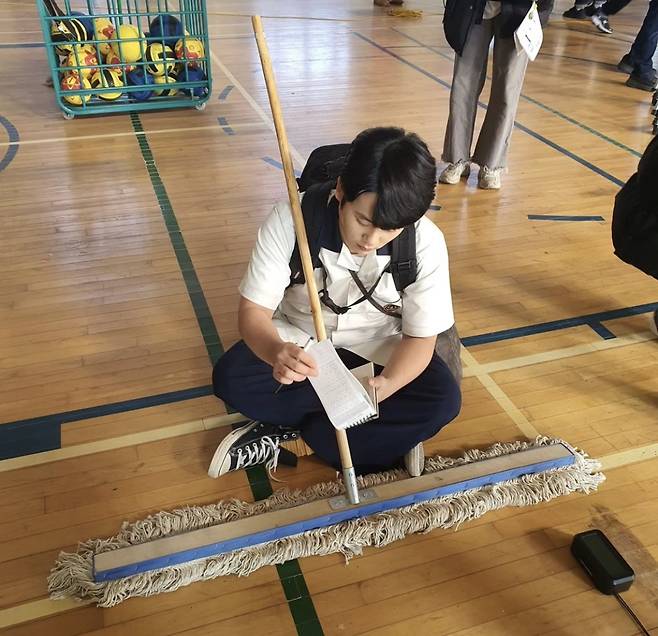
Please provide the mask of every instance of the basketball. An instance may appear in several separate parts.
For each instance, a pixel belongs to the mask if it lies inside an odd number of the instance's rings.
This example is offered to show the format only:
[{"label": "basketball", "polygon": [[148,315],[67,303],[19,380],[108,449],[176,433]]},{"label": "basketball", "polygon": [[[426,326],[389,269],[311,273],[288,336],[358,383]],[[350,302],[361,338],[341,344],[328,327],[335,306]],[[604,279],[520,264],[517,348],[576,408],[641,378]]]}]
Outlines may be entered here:
[{"label": "basketball", "polygon": [[155,76],[161,76],[169,74],[172,72],[176,63],[176,59],[172,49],[159,43],[151,43],[146,50],[145,59],[148,63],[145,67],[148,72]]},{"label": "basketball", "polygon": [[121,41],[112,43],[111,47],[113,51],[119,55],[121,62],[130,63],[135,62],[141,59],[144,53],[144,47],[143,36],[137,28],[129,24],[121,24],[118,29],[116,37]]},{"label": "basketball", "polygon": [[63,92],[62,97],[69,105],[79,106],[84,103],[88,102],[91,96],[90,94],[85,95],[67,94],[67,91],[74,91],[84,89],[91,89],[90,81],[83,77],[81,82],[79,74],[72,72],[67,74],[61,79],[60,87]]},{"label": "basketball", "polygon": [[178,59],[187,61],[192,66],[199,66],[195,61],[206,56],[203,44],[200,40],[193,38],[185,38],[178,41],[175,46],[175,54]]},{"label": "basketball", "polygon": [[[95,72],[91,77],[89,81],[91,88],[95,90],[109,88],[118,88],[124,86],[122,79],[121,74],[115,70],[106,68]],[[98,92],[96,96],[105,101],[114,101],[120,98],[122,94],[122,90],[115,92]]]}]

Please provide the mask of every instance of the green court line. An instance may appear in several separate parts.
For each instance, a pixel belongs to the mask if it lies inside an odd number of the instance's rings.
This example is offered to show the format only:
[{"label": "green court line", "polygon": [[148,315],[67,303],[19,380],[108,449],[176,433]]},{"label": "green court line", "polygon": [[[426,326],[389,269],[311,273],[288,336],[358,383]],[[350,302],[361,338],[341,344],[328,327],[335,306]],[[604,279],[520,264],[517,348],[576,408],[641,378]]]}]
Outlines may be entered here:
[{"label": "green court line", "polygon": [[[634,149],[575,119],[523,93],[519,96],[528,102],[533,104],[554,115],[576,126],[616,147],[629,153],[636,157],[640,158],[643,154]],[[421,47],[426,49],[445,59],[453,61],[455,56],[442,52],[439,48],[426,44],[392,26],[393,31],[417,44]],[[491,80],[490,76],[487,75],[487,79]]]},{"label": "green court line", "polygon": [[[224,351],[219,334],[197,275],[174,211],[161,178],[140,119],[136,113],[131,113],[130,118],[161,212],[173,248],[184,280],[210,360],[214,364]],[[297,559],[276,566],[284,593],[299,636],[323,636],[323,630]],[[246,470],[246,472],[254,500],[262,500],[271,495],[273,491],[265,468],[262,465]]]}]

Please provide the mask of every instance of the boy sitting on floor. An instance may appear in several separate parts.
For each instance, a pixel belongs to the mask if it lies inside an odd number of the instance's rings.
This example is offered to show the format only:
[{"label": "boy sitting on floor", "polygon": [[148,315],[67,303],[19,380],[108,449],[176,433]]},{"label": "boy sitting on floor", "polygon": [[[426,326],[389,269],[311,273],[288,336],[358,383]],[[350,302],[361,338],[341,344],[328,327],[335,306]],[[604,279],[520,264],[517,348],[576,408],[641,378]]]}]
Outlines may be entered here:
[{"label": "boy sitting on floor", "polygon": [[[383,471],[404,463],[412,476],[421,474],[424,463],[423,443],[456,417],[461,407],[461,393],[457,382],[435,350],[436,336],[454,325],[446,245],[441,231],[425,215],[435,195],[436,164],[425,143],[416,135],[397,128],[372,128],[360,133],[352,143],[337,181],[312,186],[304,195],[304,206],[314,199],[323,218],[318,259],[314,273],[323,306],[323,318],[327,332],[344,364],[350,369],[372,360],[376,368],[374,381],[380,405],[378,418],[347,431],[356,474]],[[290,204],[278,203],[260,228],[247,272],[240,285],[239,328],[242,339],[218,360],[213,372],[214,392],[218,397],[253,421],[229,433],[218,446],[208,473],[213,477],[259,464],[275,469],[281,442],[301,437],[321,459],[340,471],[340,460],[334,429],[307,377],[318,374],[313,356],[302,348],[315,333],[305,284],[291,284],[291,259],[296,243]],[[400,270],[391,273],[392,251],[403,230],[414,240],[416,276],[399,294]]]}]

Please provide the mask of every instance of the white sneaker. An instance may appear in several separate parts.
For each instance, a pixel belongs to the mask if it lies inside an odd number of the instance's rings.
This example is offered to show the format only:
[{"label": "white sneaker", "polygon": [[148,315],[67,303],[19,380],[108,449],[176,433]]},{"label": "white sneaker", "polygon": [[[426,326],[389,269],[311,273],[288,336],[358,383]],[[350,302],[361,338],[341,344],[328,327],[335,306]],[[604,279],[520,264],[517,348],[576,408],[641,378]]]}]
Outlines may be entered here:
[{"label": "white sneaker", "polygon": [[404,459],[405,466],[408,472],[411,477],[418,477],[423,473],[425,460],[424,448],[422,442],[418,444],[405,454]]},{"label": "white sneaker", "polygon": [[650,317],[650,328],[653,333],[658,337],[658,310],[656,310]]},{"label": "white sneaker", "polygon": [[439,182],[453,185],[459,183],[461,178],[468,178],[470,171],[470,163],[461,160],[456,163],[450,163],[441,173],[439,177]]},{"label": "white sneaker", "polygon": [[485,166],[482,166],[479,171],[478,180],[478,187],[482,189],[501,189],[501,178],[502,168],[492,169]]}]

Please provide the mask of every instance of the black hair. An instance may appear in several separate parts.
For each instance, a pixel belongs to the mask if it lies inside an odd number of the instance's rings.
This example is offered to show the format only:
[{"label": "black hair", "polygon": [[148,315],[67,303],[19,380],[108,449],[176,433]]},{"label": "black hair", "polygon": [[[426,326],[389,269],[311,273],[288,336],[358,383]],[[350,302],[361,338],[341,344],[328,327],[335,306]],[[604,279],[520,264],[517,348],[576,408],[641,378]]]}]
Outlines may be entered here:
[{"label": "black hair", "polygon": [[364,130],[352,142],[341,176],[344,200],[351,202],[365,192],[374,192],[377,196],[372,222],[376,227],[387,230],[399,229],[415,223],[428,209],[435,195],[436,175],[436,162],[424,141],[415,134],[396,127],[378,127]]}]

